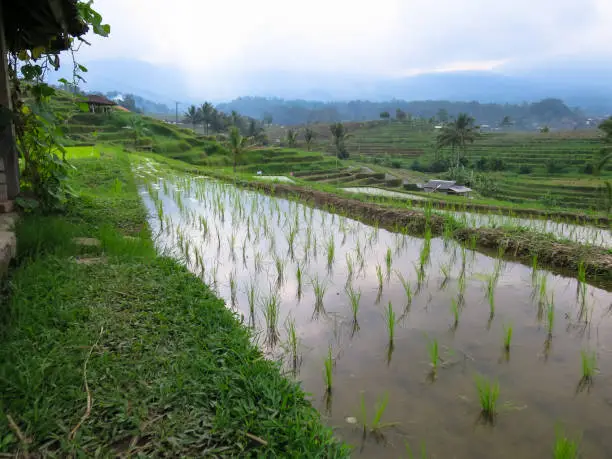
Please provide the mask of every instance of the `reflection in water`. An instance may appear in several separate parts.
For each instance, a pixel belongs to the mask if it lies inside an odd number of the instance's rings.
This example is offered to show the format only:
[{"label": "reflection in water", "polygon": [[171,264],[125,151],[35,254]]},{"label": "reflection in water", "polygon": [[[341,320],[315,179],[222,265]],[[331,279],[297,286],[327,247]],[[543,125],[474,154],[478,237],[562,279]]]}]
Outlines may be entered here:
[{"label": "reflection in water", "polygon": [[[609,431],[610,394],[604,375],[593,370],[587,389],[576,394],[576,385],[582,378],[583,352],[597,355],[596,367],[603,372],[612,365],[612,355],[605,347],[612,339],[612,328],[608,311],[612,295],[585,283],[475,253],[449,240],[434,238],[421,239],[386,231],[284,199],[274,198],[205,179],[148,177],[142,168],[142,192],[158,247],[178,258],[215,290],[254,331],[254,337],[269,358],[281,360],[287,371],[295,375],[339,436],[354,445],[364,444],[354,452],[355,456],[390,458],[406,455],[405,443],[426,445],[428,453],[435,457],[474,458],[509,458],[550,457],[557,423],[562,423],[568,431],[582,433],[584,457],[605,457],[612,448]],[[473,427],[480,409],[475,377],[477,373],[499,383],[499,408],[509,403],[526,408],[519,410],[499,409],[495,427]],[[326,395],[325,360],[331,345],[332,357],[333,398]],[[439,345],[433,384],[427,381],[432,369],[429,343],[435,339]],[[503,356],[504,324],[513,324],[512,350]],[[357,427],[345,419],[360,418],[361,404],[367,406],[369,418]],[[387,401],[376,431],[371,419],[386,397]],[[400,422],[393,428],[380,428],[387,419]],[[385,442],[369,441],[384,431]],[[384,279],[381,286],[377,265]]]}]

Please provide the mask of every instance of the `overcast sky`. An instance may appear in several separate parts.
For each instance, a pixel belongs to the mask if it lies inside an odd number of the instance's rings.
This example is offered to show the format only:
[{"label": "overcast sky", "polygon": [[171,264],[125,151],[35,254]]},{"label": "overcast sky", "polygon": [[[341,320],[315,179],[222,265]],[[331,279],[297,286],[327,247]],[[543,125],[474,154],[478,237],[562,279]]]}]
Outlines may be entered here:
[{"label": "overcast sky", "polygon": [[111,37],[93,40],[93,46],[82,50],[82,60],[126,58],[179,67],[187,76],[188,85],[195,87],[215,81],[230,84],[248,72],[283,71],[341,75],[369,75],[392,77],[435,71],[460,70],[503,70],[530,65],[545,60],[578,56],[604,60],[612,58],[612,0],[512,0],[507,2],[484,0],[307,0],[214,0],[96,0],[94,6],[111,26]]}]

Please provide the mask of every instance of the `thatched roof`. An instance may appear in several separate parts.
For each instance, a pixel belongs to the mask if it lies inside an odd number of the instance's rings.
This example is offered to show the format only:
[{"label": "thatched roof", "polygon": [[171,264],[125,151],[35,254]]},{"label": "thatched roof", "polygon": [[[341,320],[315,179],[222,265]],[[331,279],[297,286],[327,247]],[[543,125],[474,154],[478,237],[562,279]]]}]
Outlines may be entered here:
[{"label": "thatched roof", "polygon": [[88,104],[99,105],[104,105],[111,106],[118,105],[113,101],[103,96],[93,94],[95,95],[88,95],[87,98],[87,102]]},{"label": "thatched roof", "polygon": [[81,36],[87,32],[87,26],[80,20],[76,5],[78,0],[0,0],[2,11],[7,46],[9,51],[18,51],[42,46],[49,50],[58,51],[69,48],[68,35]]}]

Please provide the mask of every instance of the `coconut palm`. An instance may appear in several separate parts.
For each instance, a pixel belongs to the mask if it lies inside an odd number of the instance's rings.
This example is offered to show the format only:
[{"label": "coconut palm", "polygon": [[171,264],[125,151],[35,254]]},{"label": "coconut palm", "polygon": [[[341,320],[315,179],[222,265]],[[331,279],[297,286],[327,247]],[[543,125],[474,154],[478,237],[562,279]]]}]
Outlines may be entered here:
[{"label": "coconut palm", "polygon": [[288,129],[287,134],[287,140],[289,147],[295,147],[297,142],[297,135],[298,135],[297,131],[296,131],[292,129]]},{"label": "coconut palm", "polygon": [[350,136],[342,123],[338,122],[330,125],[330,130],[333,137],[335,148],[336,146],[336,154],[339,159],[346,159],[350,156],[345,146],[345,142]]},{"label": "coconut palm", "polygon": [[236,172],[237,162],[243,154],[251,148],[252,148],[249,144],[249,138],[242,136],[238,127],[232,126],[230,130],[229,141],[229,146],[233,156],[233,170],[235,174]]},{"label": "coconut palm", "polygon": [[474,118],[464,113],[460,113],[454,121],[443,126],[437,137],[437,144],[438,148],[451,147],[453,158],[457,151],[456,161],[456,165],[459,166],[461,157],[465,156],[468,143],[473,143],[478,136],[477,128],[474,124]]},{"label": "coconut palm", "polygon": [[210,102],[206,102],[201,105],[199,109],[201,117],[201,120],[204,124],[205,129],[208,136],[208,128],[212,121],[215,110],[214,106]]},{"label": "coconut palm", "polygon": [[308,152],[309,151],[311,150],[311,145],[315,138],[316,138],[316,134],[313,129],[312,129],[308,127],[305,129],[304,136]]},{"label": "coconut palm", "polygon": [[201,114],[199,110],[195,105],[191,105],[184,114],[184,121],[191,124],[193,127],[194,132],[195,130],[195,126],[200,122],[201,118]]}]

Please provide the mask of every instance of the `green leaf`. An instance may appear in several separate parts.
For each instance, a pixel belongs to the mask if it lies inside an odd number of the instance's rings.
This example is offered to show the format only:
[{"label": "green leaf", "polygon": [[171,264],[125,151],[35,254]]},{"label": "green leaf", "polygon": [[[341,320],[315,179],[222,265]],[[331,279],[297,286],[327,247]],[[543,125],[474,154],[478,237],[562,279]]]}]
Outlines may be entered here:
[{"label": "green leaf", "polygon": [[78,104],[78,107],[81,112],[89,112],[89,106],[86,102],[82,102]]},{"label": "green leaf", "polygon": [[80,71],[85,72],[83,73],[88,72],[88,71],[87,67],[84,66],[80,64],[77,64]]}]

